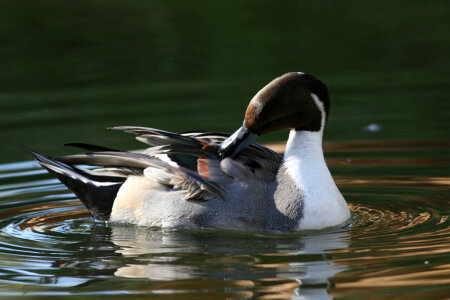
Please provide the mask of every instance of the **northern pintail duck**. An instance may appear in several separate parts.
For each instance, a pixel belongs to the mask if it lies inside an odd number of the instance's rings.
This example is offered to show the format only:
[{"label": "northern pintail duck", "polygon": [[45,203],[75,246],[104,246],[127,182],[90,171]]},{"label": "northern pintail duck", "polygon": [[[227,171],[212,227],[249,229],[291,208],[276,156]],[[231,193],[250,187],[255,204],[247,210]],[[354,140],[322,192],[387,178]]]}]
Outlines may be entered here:
[{"label": "northern pintail duck", "polygon": [[[322,138],[329,111],[329,99],[326,86],[314,76],[294,71],[274,79],[254,96],[247,108],[243,125],[232,135],[214,132],[190,131],[175,133],[147,127],[121,126],[112,128],[137,135],[138,140],[151,146],[142,152],[126,152],[85,144],[70,144],[86,149],[89,153],[52,158],[38,154],[28,149],[39,163],[75,193],[95,218],[113,223],[129,223],[144,226],[173,227],[202,227],[280,231],[318,229],[341,224],[349,218],[350,212],[325,163],[322,147]],[[259,135],[282,129],[291,129],[284,156],[254,142]],[[73,165],[101,166],[95,169],[80,169]]]}]

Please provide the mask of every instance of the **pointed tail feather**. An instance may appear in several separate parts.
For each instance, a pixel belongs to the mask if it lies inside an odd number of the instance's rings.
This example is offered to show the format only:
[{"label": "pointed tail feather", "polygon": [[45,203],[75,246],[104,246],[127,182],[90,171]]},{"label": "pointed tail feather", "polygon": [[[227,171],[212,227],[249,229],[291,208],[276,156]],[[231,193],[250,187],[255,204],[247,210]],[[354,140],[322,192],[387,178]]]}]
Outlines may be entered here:
[{"label": "pointed tail feather", "polygon": [[76,195],[92,214],[96,219],[103,220],[108,220],[110,216],[113,204],[118,191],[123,183],[124,178],[109,176],[93,175],[73,166],[64,163],[57,160],[37,153],[25,147],[22,147],[35,158],[38,163],[52,174],[54,175]]}]

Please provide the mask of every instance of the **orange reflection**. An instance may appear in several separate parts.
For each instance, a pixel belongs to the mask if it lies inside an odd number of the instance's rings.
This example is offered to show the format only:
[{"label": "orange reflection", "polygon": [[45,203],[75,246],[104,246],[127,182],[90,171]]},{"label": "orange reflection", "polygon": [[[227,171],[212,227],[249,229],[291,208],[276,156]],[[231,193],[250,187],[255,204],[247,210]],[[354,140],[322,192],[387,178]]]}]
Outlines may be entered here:
[{"label": "orange reflection", "polygon": [[[424,269],[424,266],[416,267],[394,267],[376,271],[362,272],[353,272],[351,278],[349,278],[343,273],[337,274],[335,278],[335,285],[336,289],[343,288],[359,288],[363,287],[367,288],[374,287],[391,287],[414,286],[426,286],[450,284],[450,264],[434,266]],[[354,280],[357,278],[361,278],[358,280]],[[346,280],[351,279],[351,281]]]},{"label": "orange reflection", "polygon": [[390,188],[395,187],[409,187],[413,186],[418,187],[436,190],[436,189],[443,190],[450,190],[450,177],[422,177],[414,176],[416,177],[394,176],[366,176],[362,177],[340,176],[334,176],[335,181],[337,185],[341,188],[360,187],[385,187],[389,186]]},{"label": "orange reflection", "polygon": [[[340,254],[346,253],[350,255],[357,253],[361,255],[345,258],[336,258],[333,262],[337,264],[347,265],[354,265],[370,263],[372,264],[379,263],[383,263],[390,260],[395,256],[396,259],[420,256],[420,255],[429,256],[449,253],[450,243],[440,243],[436,245],[420,245],[423,241],[417,243],[414,247],[403,247],[400,245],[395,245],[391,247],[374,247],[357,249],[359,248],[354,248],[349,251],[339,249],[333,253]],[[364,255],[364,253],[372,254],[370,255]]]},{"label": "orange reflection", "polygon": [[[235,299],[250,298],[255,294],[251,291],[247,290],[242,291],[243,288],[253,288],[255,285],[253,281],[247,280],[232,280],[200,279],[198,280],[179,280],[159,282],[157,281],[150,281],[144,286],[140,286],[140,289],[145,292],[152,291],[157,293],[159,299],[180,299],[184,300],[193,299]],[[148,299],[148,295],[143,297]],[[223,290],[223,293],[218,291]]]},{"label": "orange reflection", "polygon": [[438,223],[436,224],[441,224],[447,221],[448,217],[449,216],[445,215],[443,217],[442,215]]},{"label": "orange reflection", "polygon": [[264,278],[256,281],[255,293],[258,299],[291,299],[292,296],[295,295],[295,290],[300,286],[300,282],[291,279],[277,278]]},{"label": "orange reflection", "polygon": [[0,219],[2,219],[12,217],[31,212],[59,208],[77,206],[84,205],[79,201],[71,201],[67,202],[54,202],[46,204],[40,205],[35,205],[23,206],[11,209],[5,209],[7,210],[0,211]]},{"label": "orange reflection", "polygon": [[[92,215],[85,209],[75,209],[73,210],[63,211],[59,212],[46,214],[34,217],[26,220],[19,225],[20,229],[24,230],[28,228],[32,228],[59,223],[60,222],[72,219],[85,218]],[[49,230],[57,226],[56,224],[52,226],[45,228]]]},{"label": "orange reflection", "polygon": [[[330,295],[334,297],[347,297],[358,294],[360,298],[363,295],[374,296],[375,291],[390,289],[390,294],[392,297],[392,288],[431,286],[444,286],[450,284],[450,265],[445,265],[425,267],[421,266],[409,267],[394,267],[381,270],[368,271],[346,272],[340,273],[335,276],[332,281],[334,283],[329,291]],[[444,289],[434,288],[433,290],[427,289],[422,293],[417,289],[412,289],[409,296],[403,289],[402,294],[404,299],[444,299],[448,294],[448,288]]]}]

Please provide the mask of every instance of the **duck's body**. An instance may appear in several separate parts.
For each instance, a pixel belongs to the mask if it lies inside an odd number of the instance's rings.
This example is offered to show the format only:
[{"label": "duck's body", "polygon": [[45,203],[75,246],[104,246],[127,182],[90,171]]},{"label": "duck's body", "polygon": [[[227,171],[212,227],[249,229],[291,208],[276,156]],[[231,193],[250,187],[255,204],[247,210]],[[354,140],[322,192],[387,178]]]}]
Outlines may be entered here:
[{"label": "duck's body", "polygon": [[[138,139],[153,146],[141,153],[122,152],[104,148],[87,146],[92,150],[102,150],[85,154],[63,157],[56,160],[33,153],[39,162],[75,192],[95,217],[115,223],[126,223],[144,226],[171,227],[200,227],[281,231],[319,229],[340,224],[346,221],[350,215],[347,204],[336,186],[326,165],[322,149],[322,137],[328,111],[328,96],[322,83],[310,75],[299,73],[289,73],[276,79],[258,93],[250,103],[244,124],[236,133],[226,139],[223,134],[203,132],[172,133],[144,127],[121,127],[115,128],[139,135]],[[251,142],[260,134],[284,127],[292,127],[284,157],[262,146]],[[92,171],[85,171],[75,168],[74,164],[100,165],[106,167]],[[283,103],[291,105],[285,114],[282,109]],[[301,96],[296,103],[297,93]]]},{"label": "duck's body", "polygon": [[[189,228],[202,227],[232,229],[280,230],[288,228],[282,228],[281,224],[271,224],[275,210],[268,205],[273,183],[268,185],[260,182],[250,182],[249,185],[235,182],[230,185],[222,198],[215,197],[206,201],[186,201],[184,191],[161,191],[160,187],[147,182],[143,182],[138,176],[127,180],[123,194],[117,198],[111,214],[110,221],[116,223],[130,223],[142,226],[171,227],[185,227]],[[129,192],[137,187],[145,189],[146,193],[142,197],[134,198],[136,202],[129,202]],[[253,201],[251,205],[247,200]]]}]

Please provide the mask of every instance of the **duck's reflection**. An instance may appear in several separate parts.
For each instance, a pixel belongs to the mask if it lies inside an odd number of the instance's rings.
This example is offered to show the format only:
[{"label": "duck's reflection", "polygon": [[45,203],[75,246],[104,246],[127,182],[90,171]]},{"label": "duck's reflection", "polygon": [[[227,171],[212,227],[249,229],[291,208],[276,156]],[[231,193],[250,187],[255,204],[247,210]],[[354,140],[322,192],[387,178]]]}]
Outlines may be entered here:
[{"label": "duck's reflection", "polygon": [[120,277],[135,278],[146,278],[158,281],[171,281],[171,288],[175,288],[177,282],[185,284],[187,280],[199,289],[221,289],[225,283],[227,290],[245,290],[248,296],[260,296],[282,298],[289,298],[295,295],[307,296],[308,299],[313,298],[324,299],[331,298],[328,294],[329,278],[344,269],[343,265],[337,265],[329,260],[327,250],[347,248],[349,239],[348,232],[341,230],[302,235],[296,234],[265,234],[204,230],[154,230],[131,227],[112,226],[111,240],[120,248],[116,252],[128,258],[133,258],[133,262],[117,269],[115,275]]}]

